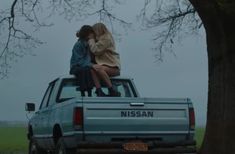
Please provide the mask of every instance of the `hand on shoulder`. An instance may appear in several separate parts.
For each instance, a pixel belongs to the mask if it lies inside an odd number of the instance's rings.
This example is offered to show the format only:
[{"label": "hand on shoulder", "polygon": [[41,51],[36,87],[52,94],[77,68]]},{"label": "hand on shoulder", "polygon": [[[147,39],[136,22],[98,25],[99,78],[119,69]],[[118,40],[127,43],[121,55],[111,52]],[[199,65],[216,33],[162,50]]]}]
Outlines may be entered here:
[{"label": "hand on shoulder", "polygon": [[95,35],[92,33],[91,32],[88,36],[88,39],[95,39]]}]

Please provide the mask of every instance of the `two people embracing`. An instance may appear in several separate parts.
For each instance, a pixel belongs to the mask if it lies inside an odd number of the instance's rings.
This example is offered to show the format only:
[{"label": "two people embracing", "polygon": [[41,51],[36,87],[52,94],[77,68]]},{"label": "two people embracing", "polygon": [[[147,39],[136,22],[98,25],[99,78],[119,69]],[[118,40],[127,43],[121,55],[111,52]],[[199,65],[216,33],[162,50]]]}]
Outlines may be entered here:
[{"label": "two people embracing", "polygon": [[[73,48],[70,63],[70,74],[75,75],[78,81],[80,87],[81,95],[85,97],[85,93],[87,90],[88,96],[92,96],[92,89],[95,84],[96,90],[96,95],[100,97],[108,96],[119,97],[120,93],[114,89],[110,77],[116,76],[120,75],[120,61],[119,54],[116,52],[114,39],[113,39],[112,35],[107,28],[103,23],[97,23],[92,26],[86,25],[82,26],[80,30],[76,34],[78,39]],[[102,81],[108,88],[109,94],[105,94],[102,90],[101,85]]]}]

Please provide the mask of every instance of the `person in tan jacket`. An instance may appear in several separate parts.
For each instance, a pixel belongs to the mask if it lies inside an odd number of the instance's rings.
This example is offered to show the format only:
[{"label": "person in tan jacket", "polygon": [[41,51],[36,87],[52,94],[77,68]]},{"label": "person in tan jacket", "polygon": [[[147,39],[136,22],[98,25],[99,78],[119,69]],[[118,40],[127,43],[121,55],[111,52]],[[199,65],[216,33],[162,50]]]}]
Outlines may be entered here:
[{"label": "person in tan jacket", "polygon": [[112,76],[116,76],[120,75],[120,60],[119,55],[116,51],[115,47],[115,43],[111,33],[110,33],[106,27],[103,23],[97,23],[93,25],[94,32],[95,30],[95,35],[91,34],[89,37],[89,39],[88,43],[91,51],[94,55],[94,58],[96,63],[92,66],[95,71],[92,71],[93,80],[96,87],[96,92],[98,96],[105,96],[105,95],[101,89],[100,80],[100,79],[104,81],[108,87],[109,89],[109,95],[112,96],[120,96],[119,92],[115,91],[110,80],[111,75]]}]

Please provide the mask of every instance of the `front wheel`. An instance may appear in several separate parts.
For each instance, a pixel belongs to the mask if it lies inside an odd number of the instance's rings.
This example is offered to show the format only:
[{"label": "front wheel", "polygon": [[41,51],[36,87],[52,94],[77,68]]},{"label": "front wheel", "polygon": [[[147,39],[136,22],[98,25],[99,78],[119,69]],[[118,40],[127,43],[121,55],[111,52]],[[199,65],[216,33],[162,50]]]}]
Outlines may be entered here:
[{"label": "front wheel", "polygon": [[29,147],[28,154],[47,154],[45,151],[38,147],[37,143],[34,141],[36,140],[30,139],[29,143]]}]

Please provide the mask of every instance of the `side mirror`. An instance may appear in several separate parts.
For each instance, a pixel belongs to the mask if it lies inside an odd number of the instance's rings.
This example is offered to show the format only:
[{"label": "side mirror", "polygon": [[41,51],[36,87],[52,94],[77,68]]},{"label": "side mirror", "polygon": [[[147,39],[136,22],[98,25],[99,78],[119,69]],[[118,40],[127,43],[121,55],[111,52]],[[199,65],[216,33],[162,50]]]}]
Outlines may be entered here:
[{"label": "side mirror", "polygon": [[35,104],[33,103],[26,103],[25,106],[25,111],[30,111],[28,112],[35,111]]}]

